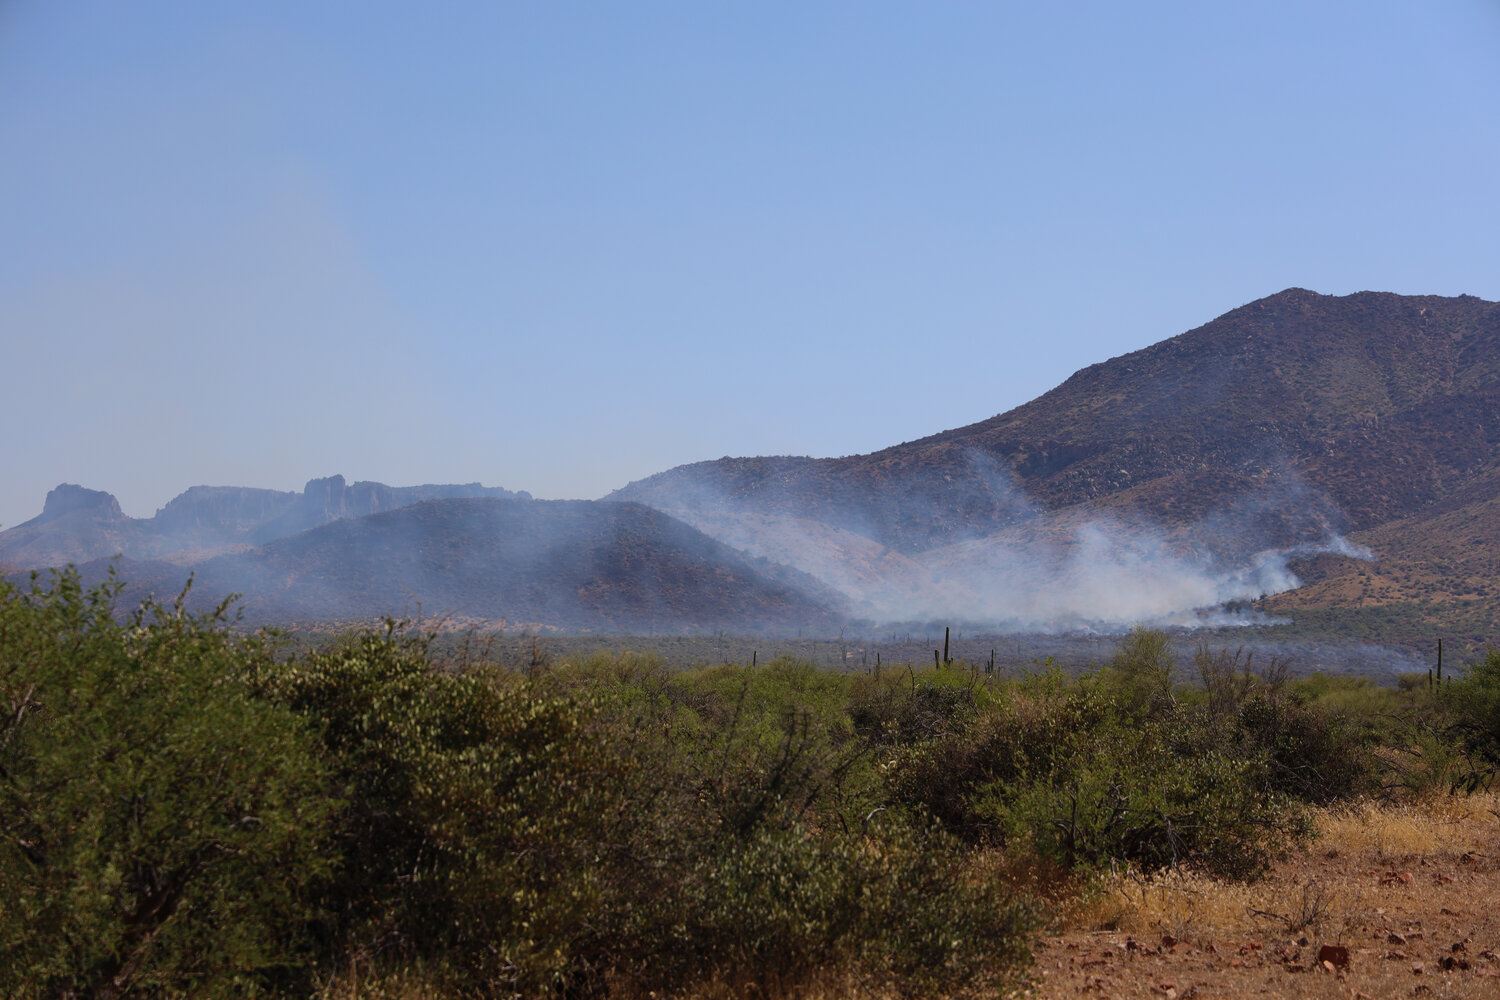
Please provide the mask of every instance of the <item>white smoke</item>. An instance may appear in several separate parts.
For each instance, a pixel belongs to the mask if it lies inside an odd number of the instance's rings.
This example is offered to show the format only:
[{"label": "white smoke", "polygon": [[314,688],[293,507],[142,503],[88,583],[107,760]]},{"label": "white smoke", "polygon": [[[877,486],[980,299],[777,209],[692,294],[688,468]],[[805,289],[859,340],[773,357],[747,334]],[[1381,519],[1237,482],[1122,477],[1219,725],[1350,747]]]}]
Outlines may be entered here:
[{"label": "white smoke", "polygon": [[[1239,605],[1302,586],[1288,562],[1323,553],[1372,560],[1373,554],[1334,531],[1326,497],[1309,503],[1309,491],[1298,479],[1286,478],[1272,491],[1236,502],[1237,509],[1217,513],[1192,529],[1171,531],[1143,519],[1072,511],[1050,514],[1029,500],[1008,475],[986,459],[981,467],[997,506],[1015,513],[1009,528],[914,554],[894,551],[860,532],[807,519],[748,511],[724,500],[704,504],[702,495],[666,509],[707,533],[750,554],[794,566],[845,595],[855,616],[879,623],[946,620],[965,622],[1002,632],[1059,632],[1087,628],[1111,629],[1134,623],[1193,626],[1269,623],[1267,619]],[[1282,503],[1300,521],[1304,539],[1283,547],[1258,545],[1256,519]]]}]

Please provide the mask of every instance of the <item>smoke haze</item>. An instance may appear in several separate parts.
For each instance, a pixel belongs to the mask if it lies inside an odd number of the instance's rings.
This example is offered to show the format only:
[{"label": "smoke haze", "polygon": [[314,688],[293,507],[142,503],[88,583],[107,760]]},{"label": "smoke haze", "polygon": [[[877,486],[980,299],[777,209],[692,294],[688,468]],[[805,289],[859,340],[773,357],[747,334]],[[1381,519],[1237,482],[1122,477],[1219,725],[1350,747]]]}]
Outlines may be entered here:
[{"label": "smoke haze", "polygon": [[899,553],[856,524],[833,525],[820,520],[763,512],[699,490],[658,505],[734,548],[808,573],[845,596],[855,617],[878,623],[950,619],[1004,632],[1059,632],[1082,628],[1112,628],[1137,623],[1184,625],[1266,624],[1263,616],[1234,606],[1301,586],[1289,563],[1294,558],[1329,553],[1369,560],[1374,555],[1337,532],[1338,515],[1331,503],[1286,469],[1279,470],[1270,485],[1186,529],[1168,529],[1140,516],[1074,508],[1053,513],[1031,502],[1009,476],[985,456],[971,458],[984,472],[992,508],[1002,510],[1005,527],[916,553]]}]

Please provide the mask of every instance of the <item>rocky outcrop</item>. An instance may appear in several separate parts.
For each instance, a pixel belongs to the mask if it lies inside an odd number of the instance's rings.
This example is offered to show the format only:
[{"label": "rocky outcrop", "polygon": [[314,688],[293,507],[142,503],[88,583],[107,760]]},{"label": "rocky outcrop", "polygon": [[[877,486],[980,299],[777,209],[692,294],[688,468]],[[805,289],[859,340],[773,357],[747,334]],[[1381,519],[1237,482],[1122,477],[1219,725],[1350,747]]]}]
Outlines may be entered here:
[{"label": "rocky outcrop", "polygon": [[38,524],[58,519],[70,514],[79,513],[102,520],[123,521],[125,516],[116,498],[110,493],[65,483],[58,486],[49,492],[45,500],[42,514],[26,524]]},{"label": "rocky outcrop", "polygon": [[156,530],[166,534],[205,532],[234,536],[241,536],[282,514],[296,504],[299,495],[293,492],[241,487],[193,486],[157,511],[153,519]]}]

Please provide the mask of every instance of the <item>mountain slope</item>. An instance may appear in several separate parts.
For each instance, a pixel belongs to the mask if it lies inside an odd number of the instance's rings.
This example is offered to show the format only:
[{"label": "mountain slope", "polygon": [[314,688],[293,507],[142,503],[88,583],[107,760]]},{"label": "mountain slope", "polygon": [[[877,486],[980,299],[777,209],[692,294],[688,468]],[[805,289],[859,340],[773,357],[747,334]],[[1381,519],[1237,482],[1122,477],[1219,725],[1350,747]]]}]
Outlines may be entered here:
[{"label": "mountain slope", "polygon": [[[369,621],[384,616],[458,617],[487,622],[529,623],[575,630],[634,631],[698,631],[729,628],[769,631],[837,628],[837,612],[807,592],[818,586],[778,567],[756,566],[720,543],[657,511],[637,504],[472,498],[426,501],[394,511],[335,521],[244,553],[212,558],[196,565],[193,591],[199,604],[213,603],[229,592],[239,593],[248,622]],[[150,590],[162,597],[179,591],[186,573],[168,565],[139,563],[124,568],[133,597]]]},{"label": "mountain slope", "polygon": [[[1351,580],[1390,569],[1412,585],[1387,599],[1432,601],[1444,595],[1487,595],[1486,574],[1500,564],[1500,535],[1470,530],[1462,553],[1451,551],[1450,534],[1466,523],[1488,525],[1500,472],[1500,305],[1482,300],[1370,293],[1333,297],[1293,288],[1229,312],[1202,327],[1081,371],[1035,400],[993,418],[872,453],[836,459],[732,458],[683,466],[631,484],[611,496],[652,504],[756,554],[776,556],[897,613],[890,585],[862,591],[863,581],[897,555],[918,569],[903,582],[911,608],[931,608],[934,593],[947,605],[976,609],[982,620],[1080,621],[1086,605],[1115,608],[1120,620],[1154,616],[1164,606],[1200,596],[1240,602],[1296,586],[1295,567],[1317,585],[1268,604],[1279,611],[1363,599]],[[1390,563],[1361,561],[1341,536],[1350,532]],[[1469,614],[1465,628],[1500,627],[1493,609],[1479,621]],[[754,523],[777,526],[755,538]],[[1319,549],[1341,553],[1310,560]]]},{"label": "mountain slope", "polygon": [[1307,541],[1332,529],[1366,528],[1416,512],[1500,464],[1500,306],[1471,297],[1447,298],[1368,293],[1333,298],[1293,288],[1233,311],[1196,330],[1086,369],[1030,403],[988,420],[869,454],[837,459],[777,458],[724,459],[680,467],[629,485],[611,495],[672,510],[750,510],[819,520],[856,530],[903,552],[916,552],[1016,523],[1036,504],[1052,512],[1085,503],[1148,516],[1169,526],[1194,523],[1246,496],[1284,502],[1265,526],[1268,544]]}]

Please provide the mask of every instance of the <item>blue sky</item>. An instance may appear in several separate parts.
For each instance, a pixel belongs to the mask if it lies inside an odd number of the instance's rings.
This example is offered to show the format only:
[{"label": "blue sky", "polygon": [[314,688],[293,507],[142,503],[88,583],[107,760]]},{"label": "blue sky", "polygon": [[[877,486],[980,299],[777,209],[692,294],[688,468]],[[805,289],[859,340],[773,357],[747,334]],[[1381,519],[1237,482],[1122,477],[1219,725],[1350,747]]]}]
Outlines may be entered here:
[{"label": "blue sky", "polygon": [[482,481],[549,497],[591,497],[680,463],[734,454],[852,455],[980,420],[1036,397],[1082,366],[1143,347],[1281,288],[1500,296],[1500,2],[1030,3],[216,3],[0,2],[0,276],[0,526],[35,516],[48,489],[64,480],[116,493],[128,514],[144,517],[191,484],[292,488],[331,473],[397,484]]}]

